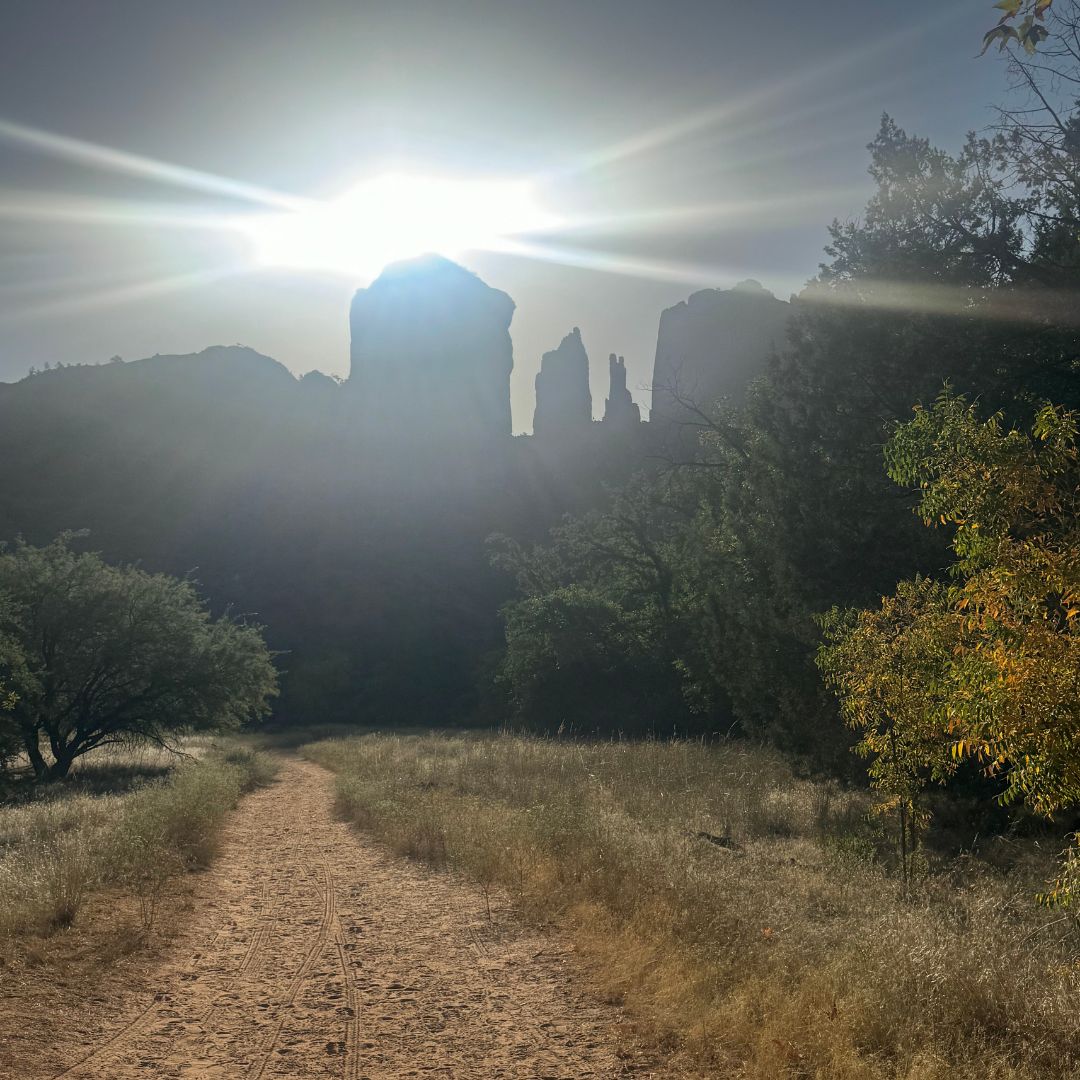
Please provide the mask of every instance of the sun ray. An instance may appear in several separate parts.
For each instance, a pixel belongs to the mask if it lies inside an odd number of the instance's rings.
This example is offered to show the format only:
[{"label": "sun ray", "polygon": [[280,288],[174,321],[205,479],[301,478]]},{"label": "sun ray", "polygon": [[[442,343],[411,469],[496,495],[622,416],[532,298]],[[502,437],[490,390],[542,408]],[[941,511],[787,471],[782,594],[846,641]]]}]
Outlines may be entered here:
[{"label": "sun ray", "polygon": [[704,223],[760,228],[781,227],[806,221],[816,222],[819,218],[807,216],[807,212],[862,198],[866,193],[866,184],[842,188],[827,188],[749,199],[736,199],[680,206],[658,207],[616,214],[581,215],[562,218],[557,232],[564,235],[576,232],[632,233],[700,227]]},{"label": "sun ray", "polygon": [[114,199],[93,198],[71,195],[43,194],[8,190],[0,192],[0,219],[46,223],[136,227],[151,226],[184,229],[226,230],[231,228],[236,215],[214,214],[194,211],[189,207],[174,204]]},{"label": "sun ray", "polygon": [[260,205],[288,209],[299,209],[308,203],[304,200],[260,186],[165,162],[71,137],[0,119],[0,139],[19,144],[47,154],[110,172],[139,177],[192,190],[221,195]]},{"label": "sun ray", "polygon": [[980,289],[945,283],[930,283],[864,278],[856,284],[833,286],[813,285],[802,294],[801,301],[808,304],[865,310],[877,310],[940,316],[975,317],[985,321],[1039,325],[1080,326],[1080,309],[1076,307],[1074,294],[1064,290],[1003,287]]},{"label": "sun ray", "polygon": [[148,298],[209,284],[247,272],[251,269],[246,265],[221,265],[201,270],[169,275],[106,289],[101,289],[53,301],[21,305],[18,309],[0,314],[0,323],[15,324],[60,315],[67,315],[127,304]]},{"label": "sun ray", "polygon": [[[615,162],[647,154],[699,133],[754,115],[764,107],[774,106],[773,116],[784,120],[783,102],[798,101],[805,115],[824,108],[816,102],[808,103],[808,92],[817,84],[833,80],[842,73],[853,71],[956,17],[957,6],[946,6],[920,22],[906,24],[890,34],[866,40],[854,46],[850,46],[819,63],[805,67],[783,79],[773,80],[766,85],[719,104],[704,106],[677,119],[638,133],[587,154],[565,170],[557,170],[551,175],[559,177],[590,171]],[[851,87],[846,87],[836,100],[851,98]]]},{"label": "sun ray", "polygon": [[741,278],[766,275],[748,270],[744,267],[645,258],[590,250],[586,248],[551,244],[519,238],[510,238],[491,250],[497,253],[542,261],[582,269],[652,280],[703,286],[726,280],[733,282]]}]

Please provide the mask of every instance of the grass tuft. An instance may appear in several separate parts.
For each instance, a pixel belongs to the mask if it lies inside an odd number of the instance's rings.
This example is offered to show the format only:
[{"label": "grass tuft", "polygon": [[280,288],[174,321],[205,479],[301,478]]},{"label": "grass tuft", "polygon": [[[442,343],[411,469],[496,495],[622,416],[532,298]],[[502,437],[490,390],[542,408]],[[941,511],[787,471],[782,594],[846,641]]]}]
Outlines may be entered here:
[{"label": "grass tuft", "polygon": [[[7,947],[28,936],[48,934],[74,923],[88,895],[96,888],[121,887],[139,897],[144,929],[152,928],[160,896],[174,874],[206,865],[215,856],[222,821],[244,792],[273,778],[274,760],[235,743],[216,747],[199,742],[182,757],[149,760],[146,751],[135,751],[130,761],[115,753],[106,761],[85,764],[67,783],[54,785],[34,799],[0,809],[0,945]],[[131,786],[131,774],[142,776],[141,784]]]}]

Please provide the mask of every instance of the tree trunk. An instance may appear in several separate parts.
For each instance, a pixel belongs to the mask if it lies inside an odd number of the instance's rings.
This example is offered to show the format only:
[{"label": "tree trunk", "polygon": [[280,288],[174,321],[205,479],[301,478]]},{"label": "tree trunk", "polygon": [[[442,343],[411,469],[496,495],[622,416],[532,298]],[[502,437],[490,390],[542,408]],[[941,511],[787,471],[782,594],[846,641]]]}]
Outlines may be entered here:
[{"label": "tree trunk", "polygon": [[50,768],[46,763],[40,749],[37,730],[30,733],[24,733],[23,739],[25,749],[36,778],[40,781],[49,779]]},{"label": "tree trunk", "polygon": [[66,778],[76,755],[70,752],[69,747],[53,745],[53,762],[48,764],[41,750],[38,731],[28,733],[24,732],[23,739],[25,750],[34,772],[35,779],[40,782],[51,782]]},{"label": "tree trunk", "polygon": [[45,779],[50,782],[65,778],[69,771],[74,758],[71,756],[63,755],[58,757],[48,769]]}]

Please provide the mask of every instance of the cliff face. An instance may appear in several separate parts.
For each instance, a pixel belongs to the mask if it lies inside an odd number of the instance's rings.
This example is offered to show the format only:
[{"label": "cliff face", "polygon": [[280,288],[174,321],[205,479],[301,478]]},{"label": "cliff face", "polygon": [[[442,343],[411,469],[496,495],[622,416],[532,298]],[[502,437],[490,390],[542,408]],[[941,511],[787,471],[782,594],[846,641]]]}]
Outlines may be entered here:
[{"label": "cliff face", "polygon": [[510,380],[513,358],[509,328],[515,306],[508,294],[487,286],[477,275],[439,256],[427,256],[387,267],[372,285],[357,292],[351,305],[351,367],[345,390],[357,400],[357,424],[381,438],[406,440],[410,442],[476,444],[511,436]]},{"label": "cliff face", "polygon": [[790,307],[756,282],[747,280],[731,290],[704,290],[690,296],[688,300],[666,310],[661,314],[653,376],[651,422],[672,428],[691,416],[687,402],[704,408],[723,397],[738,405],[751,381],[764,371],[771,353],[784,347]]},{"label": "cliff face", "polygon": [[612,353],[609,357],[609,377],[610,383],[609,394],[605,402],[603,424],[619,428],[633,427],[640,423],[640,409],[633,401],[626,384],[627,375],[624,358]]},{"label": "cliff face", "polygon": [[534,436],[543,439],[562,439],[575,437],[588,430],[592,420],[592,402],[589,384],[589,360],[579,330],[576,326],[569,335],[565,336],[557,349],[545,353],[542,358],[541,369],[536,378],[536,404],[534,416]]}]

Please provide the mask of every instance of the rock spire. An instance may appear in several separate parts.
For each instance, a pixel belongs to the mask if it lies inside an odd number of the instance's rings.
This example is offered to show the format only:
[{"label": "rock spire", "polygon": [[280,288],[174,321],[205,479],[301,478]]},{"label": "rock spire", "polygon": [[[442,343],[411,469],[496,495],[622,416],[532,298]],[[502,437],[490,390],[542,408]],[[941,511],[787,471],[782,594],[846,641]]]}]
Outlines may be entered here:
[{"label": "rock spire", "polygon": [[540,439],[561,439],[572,438],[588,430],[592,421],[592,402],[589,384],[589,360],[578,328],[574,327],[563,339],[557,349],[545,353],[542,358],[541,369],[536,378],[536,403],[534,417],[534,435]]},{"label": "rock spire", "polygon": [[612,352],[609,356],[609,394],[606,400],[603,421],[606,425],[621,427],[633,426],[640,423],[640,409],[633,401],[626,384],[627,375],[624,358]]}]

